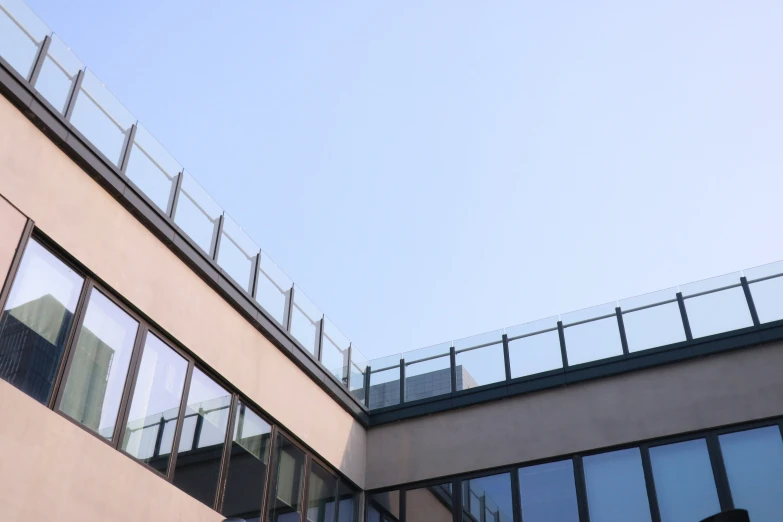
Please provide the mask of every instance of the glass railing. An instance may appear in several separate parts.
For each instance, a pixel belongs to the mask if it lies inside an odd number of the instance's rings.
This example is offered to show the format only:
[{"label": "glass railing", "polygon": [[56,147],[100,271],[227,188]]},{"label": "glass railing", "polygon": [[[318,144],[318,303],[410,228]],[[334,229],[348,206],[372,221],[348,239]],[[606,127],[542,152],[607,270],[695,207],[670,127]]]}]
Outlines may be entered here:
[{"label": "glass railing", "polygon": [[306,351],[323,365],[324,370],[358,401],[374,409],[434,398],[516,379],[537,378],[581,365],[608,362],[633,356],[639,352],[776,321],[783,319],[783,262],[768,265],[552,317],[430,347],[369,361],[201,186],[191,174],[154,138],[50,29],[20,0],[0,0],[0,57],[82,136],[166,218],[191,240],[204,256],[208,257]]}]

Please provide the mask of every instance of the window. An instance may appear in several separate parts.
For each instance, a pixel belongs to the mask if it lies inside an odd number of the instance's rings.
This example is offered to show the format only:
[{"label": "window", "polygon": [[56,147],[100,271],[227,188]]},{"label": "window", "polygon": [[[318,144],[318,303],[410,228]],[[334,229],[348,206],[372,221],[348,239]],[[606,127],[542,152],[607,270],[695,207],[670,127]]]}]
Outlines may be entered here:
[{"label": "window", "polygon": [[271,426],[240,401],[235,416],[235,424],[224,496],[222,514],[227,517],[243,518],[248,522],[258,522],[260,518],[270,453]]},{"label": "window", "polygon": [[76,309],[84,280],[72,270],[31,238],[27,245],[0,321],[0,377],[43,404],[49,400]]},{"label": "window", "polygon": [[462,518],[463,522],[483,521],[488,522],[512,522],[513,516],[511,478],[509,473],[496,475],[463,481],[463,514]]},{"label": "window", "polygon": [[774,426],[722,435],[718,438],[735,507],[748,510],[752,522],[771,522],[780,520],[780,515],[783,511],[783,498],[780,493],[783,489],[783,442],[778,426]]},{"label": "window", "polygon": [[215,499],[230,410],[231,396],[226,390],[204,374],[201,370],[195,368],[191,379],[178,449],[174,474],[174,484],[181,489],[208,506],[213,506]]},{"label": "window", "polygon": [[705,438],[690,441],[654,447],[649,450],[655,488],[662,522],[687,522],[701,520],[720,511],[720,507],[707,446]]},{"label": "window", "polygon": [[127,453],[162,473],[166,473],[173,444],[188,365],[188,361],[152,334],[148,332],[142,355],[121,447]]},{"label": "window", "polygon": [[132,353],[137,334],[139,323],[95,288],[90,291],[90,299],[66,375],[64,391],[59,406],[59,410],[105,439],[113,440],[120,404],[125,387]]},{"label": "window", "polygon": [[339,505],[338,522],[359,522],[359,493],[341,480],[338,487]]},{"label": "window", "polygon": [[368,506],[368,522],[397,522],[400,518],[400,490],[391,491],[369,495],[367,500]]},{"label": "window", "polygon": [[301,502],[305,463],[305,456],[303,452],[282,436],[278,434],[276,444],[276,469],[269,500],[268,517],[269,522],[298,522],[301,516],[302,508]]},{"label": "window", "polygon": [[584,457],[583,462],[589,512],[591,522],[642,522],[651,520],[645,480],[643,472],[640,450],[635,448]]},{"label": "window", "polygon": [[578,506],[574,479],[573,460],[568,460],[520,468],[519,473],[520,495],[522,511],[522,517],[525,522],[579,522]]},{"label": "window", "polygon": [[406,491],[406,522],[453,522],[452,513],[452,504],[451,483],[432,486]]},{"label": "window", "polygon": [[316,463],[311,462],[311,468],[309,477],[308,490],[307,522],[333,522],[336,506],[335,502],[336,490],[336,478]]}]

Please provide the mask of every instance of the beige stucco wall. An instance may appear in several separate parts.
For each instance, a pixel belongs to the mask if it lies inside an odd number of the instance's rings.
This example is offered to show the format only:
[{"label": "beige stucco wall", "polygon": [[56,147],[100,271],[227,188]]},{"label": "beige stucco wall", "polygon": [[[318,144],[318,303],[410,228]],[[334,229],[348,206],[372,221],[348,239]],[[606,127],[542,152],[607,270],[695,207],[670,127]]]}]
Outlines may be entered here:
[{"label": "beige stucco wall", "polygon": [[109,446],[98,441],[90,434],[51,411],[0,379],[0,409],[3,413],[3,420],[0,424],[0,489],[2,496],[0,507],[0,521],[32,521],[55,520],[63,522],[149,521],[184,522],[219,522],[223,517]]},{"label": "beige stucco wall", "polygon": [[2,288],[20,240],[27,218],[17,210],[4,199],[0,197],[0,288]]},{"label": "beige stucco wall", "polygon": [[468,408],[410,420],[370,429],[368,437],[367,489],[382,487],[584,451],[774,416],[783,414],[783,343],[775,343],[681,363],[568,386]]},{"label": "beige stucco wall", "polygon": [[61,151],[4,98],[0,99],[0,193],[34,221],[39,228],[180,342],[261,406],[287,429],[299,437],[325,459],[361,486],[364,482],[366,435],[364,428],[218,295],[129,213]]}]

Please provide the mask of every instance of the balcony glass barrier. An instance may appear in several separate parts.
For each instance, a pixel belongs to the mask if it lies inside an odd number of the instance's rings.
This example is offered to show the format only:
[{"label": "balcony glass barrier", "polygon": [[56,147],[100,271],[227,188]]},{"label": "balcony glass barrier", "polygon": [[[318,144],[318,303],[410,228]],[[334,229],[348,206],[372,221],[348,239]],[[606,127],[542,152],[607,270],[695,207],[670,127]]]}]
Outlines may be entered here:
[{"label": "balcony glass barrier", "polygon": [[702,337],[747,327],[753,325],[747,301],[740,282],[741,272],[729,274],[691,283],[680,287],[684,300],[691,331],[694,338]]},{"label": "balcony glass barrier", "polygon": [[458,391],[505,380],[505,360],[502,341],[503,329],[455,341],[453,345],[456,353],[456,387]]},{"label": "balcony glass barrier", "polygon": [[328,318],[324,317],[321,350],[321,361],[323,365],[336,379],[344,384],[347,384],[348,378],[348,360],[350,341],[334,325]]},{"label": "balcony glass barrier", "polygon": [[615,302],[581,310],[563,315],[561,319],[563,323],[568,364],[570,366],[621,355],[623,351],[615,309]]},{"label": "balcony glass barrier", "polygon": [[104,156],[116,166],[121,164],[123,154],[126,148],[131,128],[137,122],[133,116],[89,69],[85,69],[79,91],[76,98],[70,120],[74,127],[98,149]]},{"label": "balcony glass barrier", "polygon": [[350,375],[350,385],[349,390],[354,397],[361,402],[363,402],[365,397],[364,389],[366,369],[369,364],[368,359],[360,352],[356,346],[352,344],[351,349],[351,357],[349,369]]},{"label": "balcony glass barrier", "polygon": [[317,355],[317,351],[321,333],[321,321],[323,314],[302,291],[299,287],[294,286],[293,296],[293,306],[291,310],[291,323],[289,331],[302,345],[306,349],[313,355]]},{"label": "balcony glass barrier", "polygon": [[293,282],[265,252],[261,251],[256,285],[255,300],[281,325],[286,327],[287,315]]},{"label": "balcony glass barrier", "polygon": [[527,376],[562,368],[563,364],[559,336],[557,329],[558,315],[508,328],[504,331],[508,337],[509,355],[511,371],[511,378]]},{"label": "balcony glass barrier", "polygon": [[761,324],[773,321],[783,319],[783,276],[783,261],[744,270],[744,274],[747,279],[759,320]]},{"label": "balcony glass barrier", "polygon": [[49,46],[38,76],[35,80],[34,87],[60,114],[64,114],[73,91],[78,74],[85,66],[56,34],[52,34]]},{"label": "balcony glass barrier", "polygon": [[22,0],[0,0],[0,56],[23,77],[29,80],[31,72],[43,40],[50,32],[49,28],[38,17]]},{"label": "balcony glass barrier", "polygon": [[224,212],[223,217],[223,225],[219,248],[217,254],[217,262],[233,280],[248,292],[252,292],[253,279],[255,274],[256,261],[261,249],[255,243],[229,215]]},{"label": "balcony glass barrier", "polygon": [[372,360],[369,362],[370,369],[369,408],[376,409],[399,404],[400,398],[400,366],[401,354],[396,354]]},{"label": "balcony glass barrier", "polygon": [[451,369],[450,356],[451,342],[440,344],[411,351],[403,354],[405,361],[405,401],[408,402],[444,394],[451,392]]},{"label": "balcony glass barrier", "polygon": [[125,174],[163,213],[170,214],[177,177],[183,168],[153,136],[142,125],[138,124],[136,130],[133,143],[130,150]]},{"label": "balcony glass barrier", "polygon": [[181,187],[173,213],[173,219],[180,229],[206,253],[211,256],[217,236],[220,217],[223,213],[222,209],[196,181],[187,171],[183,171],[183,175]]},{"label": "balcony glass barrier", "polygon": [[684,341],[686,337],[679,306],[677,302],[677,287],[667,289],[622,300],[618,303],[623,315],[623,322],[630,353]]}]

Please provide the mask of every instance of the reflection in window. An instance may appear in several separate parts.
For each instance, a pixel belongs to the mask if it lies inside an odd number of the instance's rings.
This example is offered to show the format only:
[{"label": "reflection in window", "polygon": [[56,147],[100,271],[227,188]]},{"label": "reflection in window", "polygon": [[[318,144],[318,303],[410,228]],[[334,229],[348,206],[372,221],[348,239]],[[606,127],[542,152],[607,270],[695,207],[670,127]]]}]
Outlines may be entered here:
[{"label": "reflection in window", "polygon": [[227,517],[242,518],[249,522],[257,522],[260,518],[260,513],[265,485],[270,452],[271,426],[240,402],[235,417],[235,424],[222,510],[222,514]]},{"label": "reflection in window", "polygon": [[453,522],[452,513],[452,506],[451,483],[409,490],[406,492],[406,522]]},{"label": "reflection in window", "polygon": [[188,365],[187,361],[155,336],[148,332],[139,368],[122,443],[122,450],[162,473],[166,473],[172,448]]},{"label": "reflection in window", "polygon": [[299,522],[302,510],[301,502],[303,482],[305,455],[284,437],[278,434],[276,443],[275,466],[275,472],[268,502],[269,507],[267,519],[271,522]]},{"label": "reflection in window", "polygon": [[511,483],[511,477],[509,473],[463,481],[463,522],[481,521],[486,522],[511,522],[513,518]]},{"label": "reflection in window", "polygon": [[307,522],[333,522],[335,509],[336,478],[316,463],[312,462],[309,478],[308,489]]},{"label": "reflection in window", "polygon": [[587,457],[583,458],[587,497],[591,522],[625,522],[630,521],[639,522],[650,521],[651,519],[640,451],[637,447]]},{"label": "reflection in window", "polygon": [[338,488],[339,504],[338,522],[359,522],[359,493],[343,481],[341,481]]},{"label": "reflection in window", "polygon": [[13,286],[0,319],[0,377],[43,404],[48,401],[61,359],[83,283],[83,279],[31,238],[22,259]]},{"label": "reflection in window", "polygon": [[521,468],[519,472],[520,495],[522,510],[522,517],[525,522],[579,522],[579,517],[572,459]]},{"label": "reflection in window", "polygon": [[138,322],[98,291],[93,289],[65,381],[65,386],[59,409],[73,419],[107,439],[112,439],[116,424],[119,407],[125,385],[132,352],[138,329]]},{"label": "reflection in window", "polygon": [[719,438],[721,450],[735,507],[748,510],[752,522],[768,522],[779,521],[783,508],[783,451],[783,442],[778,426],[774,426],[722,435]]},{"label": "reflection in window", "polygon": [[229,415],[231,396],[226,390],[217,384],[200,370],[195,367],[190,384],[174,473],[174,485],[210,507],[214,504]]},{"label": "reflection in window", "polygon": [[368,522],[397,522],[400,518],[400,493],[398,489],[391,491],[369,495],[367,499],[368,507]]},{"label": "reflection in window", "polygon": [[707,446],[705,439],[701,439],[654,447],[649,450],[657,498],[662,522],[687,522],[701,520],[720,511],[720,507]]}]

